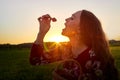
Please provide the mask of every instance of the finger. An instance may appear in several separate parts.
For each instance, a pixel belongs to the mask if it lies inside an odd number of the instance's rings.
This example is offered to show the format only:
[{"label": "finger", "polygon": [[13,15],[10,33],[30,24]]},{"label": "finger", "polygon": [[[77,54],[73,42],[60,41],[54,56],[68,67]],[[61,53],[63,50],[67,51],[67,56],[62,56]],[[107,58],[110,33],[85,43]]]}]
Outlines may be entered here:
[{"label": "finger", "polygon": [[51,18],[49,14],[45,14],[47,15],[43,15],[42,18],[43,19],[47,20],[51,20]]},{"label": "finger", "polygon": [[38,20],[42,19],[42,17],[39,17]]},{"label": "finger", "polygon": [[51,18],[49,14],[44,15],[41,17],[45,18],[43,17],[50,18]]},{"label": "finger", "polygon": [[40,17],[39,16],[38,21],[46,20],[50,20],[50,18],[45,16],[44,17]]}]

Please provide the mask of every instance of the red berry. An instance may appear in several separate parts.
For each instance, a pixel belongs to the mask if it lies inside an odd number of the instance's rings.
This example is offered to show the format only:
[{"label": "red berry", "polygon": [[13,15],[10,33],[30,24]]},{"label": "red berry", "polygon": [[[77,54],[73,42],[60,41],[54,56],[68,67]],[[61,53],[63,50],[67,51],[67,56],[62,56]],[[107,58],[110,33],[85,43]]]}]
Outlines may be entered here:
[{"label": "red berry", "polygon": [[58,20],[56,18],[52,18],[52,21],[55,22]]}]

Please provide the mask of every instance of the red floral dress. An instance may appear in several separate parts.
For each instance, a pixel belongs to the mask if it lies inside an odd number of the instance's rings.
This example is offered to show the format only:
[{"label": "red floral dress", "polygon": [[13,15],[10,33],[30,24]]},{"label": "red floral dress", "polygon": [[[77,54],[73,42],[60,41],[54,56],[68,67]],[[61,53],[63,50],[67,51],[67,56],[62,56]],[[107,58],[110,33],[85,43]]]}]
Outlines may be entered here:
[{"label": "red floral dress", "polygon": [[[93,50],[90,48],[88,48],[79,55],[78,56],[77,58],[71,58],[78,62],[81,66],[82,72],[81,79],[79,80],[102,80],[103,72],[102,66],[102,62],[98,59],[97,59],[95,54]],[[68,58],[68,59],[72,57],[69,57],[70,54],[66,54],[62,53],[65,52],[60,50],[62,49],[65,49],[65,47],[64,47],[60,49],[60,47],[57,47],[56,50],[46,51],[45,50],[43,47],[43,46],[38,45],[34,44],[33,45],[31,49],[30,59],[30,63],[33,65],[38,65],[45,64],[53,62],[62,60]],[[66,50],[65,51],[69,50],[67,51],[70,52],[70,49],[68,49]],[[74,80],[78,80],[78,78],[74,78]],[[74,69],[72,70],[76,70],[78,69]]]}]

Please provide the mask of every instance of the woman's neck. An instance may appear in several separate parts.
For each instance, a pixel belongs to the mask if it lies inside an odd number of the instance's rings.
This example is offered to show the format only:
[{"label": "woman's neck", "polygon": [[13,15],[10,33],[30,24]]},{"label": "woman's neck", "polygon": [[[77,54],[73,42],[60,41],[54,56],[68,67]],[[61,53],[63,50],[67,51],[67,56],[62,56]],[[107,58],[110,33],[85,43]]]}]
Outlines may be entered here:
[{"label": "woman's neck", "polygon": [[79,38],[74,36],[74,38],[70,38],[70,41],[72,48],[73,57],[75,58],[81,53],[88,48],[83,42],[78,39]]}]

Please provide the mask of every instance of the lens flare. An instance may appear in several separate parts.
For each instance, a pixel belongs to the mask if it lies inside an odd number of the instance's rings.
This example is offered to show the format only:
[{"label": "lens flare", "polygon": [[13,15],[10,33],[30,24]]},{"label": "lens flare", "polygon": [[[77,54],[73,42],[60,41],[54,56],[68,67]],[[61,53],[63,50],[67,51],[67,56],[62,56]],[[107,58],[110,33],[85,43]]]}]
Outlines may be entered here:
[{"label": "lens flare", "polygon": [[68,42],[69,40],[69,39],[63,36],[54,36],[49,40],[57,43],[64,42]]}]

